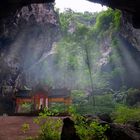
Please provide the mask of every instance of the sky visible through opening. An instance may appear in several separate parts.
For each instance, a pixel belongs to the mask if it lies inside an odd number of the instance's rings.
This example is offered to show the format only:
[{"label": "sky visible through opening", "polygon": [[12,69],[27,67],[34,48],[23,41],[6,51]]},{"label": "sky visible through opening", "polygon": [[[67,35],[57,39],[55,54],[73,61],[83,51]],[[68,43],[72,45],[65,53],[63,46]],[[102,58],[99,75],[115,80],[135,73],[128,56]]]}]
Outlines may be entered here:
[{"label": "sky visible through opening", "polygon": [[56,5],[55,6],[55,7],[60,9],[61,12],[65,11],[64,10],[69,8],[76,12],[86,12],[84,11],[93,12],[99,12],[103,10],[105,10],[108,8],[99,4],[93,3],[86,0],[55,0]]}]

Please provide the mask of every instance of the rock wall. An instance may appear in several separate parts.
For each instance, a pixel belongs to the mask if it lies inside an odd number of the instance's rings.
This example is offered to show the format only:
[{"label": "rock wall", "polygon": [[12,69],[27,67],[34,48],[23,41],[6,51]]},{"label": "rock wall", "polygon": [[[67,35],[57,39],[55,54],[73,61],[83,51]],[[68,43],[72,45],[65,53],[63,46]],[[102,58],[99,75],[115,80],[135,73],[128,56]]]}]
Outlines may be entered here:
[{"label": "rock wall", "polygon": [[123,37],[129,41],[129,44],[130,42],[132,46],[136,48],[140,51],[140,29],[138,29],[134,28],[132,24],[131,25],[132,20],[132,16],[125,12],[122,12],[121,27],[120,32]]},{"label": "rock wall", "polygon": [[22,9],[18,10],[14,16],[14,17],[9,16],[5,18],[1,18],[0,23],[0,66],[1,64],[0,71],[0,87],[2,87],[2,85],[15,86],[19,87],[20,88],[25,85],[28,86],[35,86],[41,81],[44,76],[44,71],[42,71],[42,67],[44,60],[46,60],[48,55],[51,50],[54,43],[58,40],[60,33],[59,26],[58,17],[55,11],[54,12],[54,8],[53,4],[47,3],[49,4],[34,4],[27,6],[23,7]]}]

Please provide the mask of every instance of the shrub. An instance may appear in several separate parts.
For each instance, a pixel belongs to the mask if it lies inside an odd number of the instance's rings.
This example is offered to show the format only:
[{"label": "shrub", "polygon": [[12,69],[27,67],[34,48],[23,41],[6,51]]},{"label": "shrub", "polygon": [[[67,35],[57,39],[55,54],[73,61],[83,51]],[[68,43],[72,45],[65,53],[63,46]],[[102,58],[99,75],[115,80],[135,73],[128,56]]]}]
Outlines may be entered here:
[{"label": "shrub", "polygon": [[60,138],[61,132],[62,120],[61,119],[47,118],[47,120],[43,123],[41,125],[41,133],[39,139],[40,140],[59,140]]},{"label": "shrub", "polygon": [[132,106],[133,106],[139,103],[140,101],[140,90],[136,89],[129,89],[128,92],[126,99],[126,104]]},{"label": "shrub", "polygon": [[75,112],[75,108],[71,107],[70,108],[70,112],[71,116],[75,123],[75,125],[76,131],[79,136],[81,140],[107,140],[107,137],[104,135],[105,131],[110,127],[107,124],[103,126],[100,124],[99,124],[98,120],[90,120],[90,122],[83,116],[78,114]]},{"label": "shrub", "polygon": [[131,108],[126,106],[120,105],[116,108],[116,111],[112,114],[112,118],[113,118],[115,122],[120,123],[126,123],[130,121],[140,121],[140,108]]},{"label": "shrub", "polygon": [[[69,112],[71,115],[72,120],[75,122],[75,126],[77,134],[78,134],[81,139],[82,140],[107,140],[106,135],[105,137],[104,133],[108,128],[110,126],[106,125],[104,126],[100,125],[97,121],[91,121],[89,124],[86,120],[86,118],[80,115],[75,113],[75,109],[74,107],[70,107],[69,110]],[[37,140],[60,140],[61,131],[62,125],[62,120],[60,119],[48,117],[54,113],[49,113],[51,112],[46,110],[42,113],[41,113],[39,117],[34,120],[34,122],[38,124],[40,127],[41,132],[38,138],[34,139]]]},{"label": "shrub", "polygon": [[109,114],[114,111],[115,107],[115,101],[113,99],[112,94],[103,94],[105,95],[101,95],[95,96],[96,105],[95,109],[96,113],[101,113],[102,114],[106,113]]},{"label": "shrub", "polygon": [[75,126],[77,133],[80,137],[81,140],[107,140],[107,137],[104,135],[105,131],[110,127],[107,124],[103,126],[98,123],[98,121],[94,121],[96,120],[89,122],[91,123],[86,122],[86,119],[82,116],[78,115],[74,115],[73,118],[75,121]]},{"label": "shrub", "polygon": [[30,136],[31,137],[28,137],[24,140],[32,140],[34,139]]},{"label": "shrub", "polygon": [[21,105],[21,110],[19,111],[23,113],[27,112],[31,112],[32,106],[34,106],[30,103],[24,103]]},{"label": "shrub", "polygon": [[25,131],[28,131],[30,129],[30,125],[28,123],[24,123],[21,128],[22,132],[25,133],[27,132]]},{"label": "shrub", "polygon": [[50,110],[46,109],[43,110],[45,111],[39,114],[40,116],[38,118],[34,119],[34,122],[40,126],[40,132],[41,132],[37,140],[60,140],[61,129],[62,125],[62,121],[61,119],[53,118],[49,117],[55,114],[55,112],[51,112]]},{"label": "shrub", "polygon": [[63,103],[51,103],[50,108],[50,109],[53,113],[54,110],[57,114],[63,113],[67,111],[67,107],[69,107]]},{"label": "shrub", "polygon": [[114,30],[118,30],[120,26],[121,12],[119,10],[115,10],[109,9],[106,11],[100,12],[97,16],[95,27],[98,32],[109,30],[109,28],[113,27]]}]

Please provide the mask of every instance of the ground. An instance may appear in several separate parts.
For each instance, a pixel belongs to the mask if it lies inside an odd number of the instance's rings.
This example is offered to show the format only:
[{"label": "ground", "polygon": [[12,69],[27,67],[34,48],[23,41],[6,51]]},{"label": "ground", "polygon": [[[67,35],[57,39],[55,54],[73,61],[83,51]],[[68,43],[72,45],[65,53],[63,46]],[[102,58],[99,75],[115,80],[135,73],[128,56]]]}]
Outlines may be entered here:
[{"label": "ground", "polygon": [[[32,117],[16,116],[1,116],[0,119],[0,140],[23,140],[28,137],[31,136],[37,136],[39,132],[37,131],[39,131],[39,127],[35,124],[33,123],[33,119],[36,117]],[[30,130],[25,133],[22,130],[22,126],[24,123],[28,123],[30,126]]]}]

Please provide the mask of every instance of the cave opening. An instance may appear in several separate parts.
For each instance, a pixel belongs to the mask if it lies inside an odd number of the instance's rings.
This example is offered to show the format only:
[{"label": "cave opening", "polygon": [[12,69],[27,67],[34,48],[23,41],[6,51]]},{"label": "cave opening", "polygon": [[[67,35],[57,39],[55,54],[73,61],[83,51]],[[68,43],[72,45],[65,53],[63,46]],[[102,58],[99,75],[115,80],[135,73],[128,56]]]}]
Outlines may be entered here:
[{"label": "cave opening", "polygon": [[105,0],[99,1],[93,1],[101,4],[94,4],[92,0],[89,1],[81,0],[75,2],[69,1],[64,1],[56,0],[55,3],[49,3],[52,1],[39,1],[32,0],[30,4],[26,1],[19,3],[15,0],[15,3],[9,0],[2,5],[9,8],[5,13],[4,7],[0,11],[0,97],[0,115],[38,115],[44,108],[53,111],[48,113],[59,116],[65,116],[69,115],[69,110],[86,117],[97,118],[108,123],[112,123],[112,121],[124,124],[137,123],[136,129],[140,127],[140,120],[139,116],[140,110],[140,46],[140,32],[138,20],[138,9],[135,9],[136,5],[130,6],[131,2],[123,8],[124,3],[112,3]]}]

